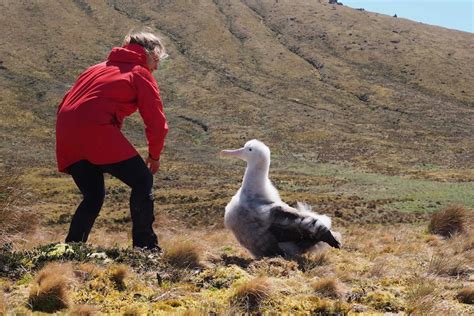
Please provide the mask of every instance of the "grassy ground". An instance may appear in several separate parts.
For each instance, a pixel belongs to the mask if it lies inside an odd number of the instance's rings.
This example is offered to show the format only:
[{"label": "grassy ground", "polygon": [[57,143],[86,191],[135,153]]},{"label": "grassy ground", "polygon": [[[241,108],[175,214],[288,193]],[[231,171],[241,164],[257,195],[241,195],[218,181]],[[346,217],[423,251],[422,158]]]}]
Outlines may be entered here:
[{"label": "grassy ground", "polygon": [[[155,195],[157,219],[155,227],[166,255],[158,257],[131,250],[130,221],[128,210],[128,189],[114,179],[107,179],[107,196],[104,208],[95,225],[88,245],[67,246],[57,243],[63,240],[73,211],[80,198],[69,177],[58,177],[54,170],[38,168],[20,178],[28,199],[17,202],[18,206],[40,216],[38,221],[29,230],[9,236],[14,252],[5,249],[1,252],[3,264],[10,268],[3,270],[0,280],[9,311],[25,312],[38,305],[31,297],[33,292],[42,294],[38,275],[51,275],[51,283],[64,288],[64,311],[88,310],[105,313],[141,313],[152,310],[156,313],[229,314],[247,311],[254,312],[274,311],[284,313],[312,312],[350,314],[361,312],[377,314],[388,312],[458,315],[473,312],[472,306],[458,300],[459,293],[473,289],[473,231],[447,239],[428,233],[428,223],[431,213],[455,202],[472,208],[471,182],[449,183],[415,179],[405,176],[390,176],[364,172],[348,166],[324,164],[283,166],[283,162],[276,160],[270,176],[287,202],[306,201],[318,211],[332,215],[334,228],[342,233],[343,249],[337,250],[323,247],[314,253],[297,259],[274,258],[254,260],[222,226],[223,208],[239,185],[244,166],[222,162],[215,170],[189,165],[186,173],[180,173],[180,162],[168,162],[158,177]],[[204,172],[212,186],[202,187],[197,186]],[[60,267],[47,267],[40,271],[49,261],[60,262]],[[68,277],[64,280],[56,280],[58,271],[63,271]]]},{"label": "grassy ground", "polygon": [[[316,1],[204,1],[53,1],[0,2],[2,32],[0,50],[0,241],[0,313],[30,313],[32,309],[77,314],[109,313],[140,314],[151,311],[157,314],[231,314],[240,313],[365,314],[472,315],[474,249],[472,227],[449,239],[427,232],[431,215],[455,203],[464,207],[472,220],[474,183],[472,106],[474,102],[471,51],[472,35]],[[157,75],[170,128],[160,172],[155,178],[156,230],[166,253],[162,257],[131,250],[131,221],[128,209],[129,189],[115,179],[107,178],[107,197],[87,245],[62,245],[69,223],[80,196],[71,179],[55,170],[54,143],[55,109],[63,94],[85,68],[103,59],[131,27],[150,26],[163,36],[171,57],[161,64]],[[334,228],[342,233],[342,250],[322,248],[312,254],[296,259],[272,258],[254,260],[223,227],[223,209],[240,185],[244,163],[218,159],[219,149],[238,148],[251,138],[262,139],[272,150],[271,178],[286,203],[307,202],[317,211],[332,216]],[[140,117],[136,114],[127,120],[123,131],[143,154],[147,151]]]}]

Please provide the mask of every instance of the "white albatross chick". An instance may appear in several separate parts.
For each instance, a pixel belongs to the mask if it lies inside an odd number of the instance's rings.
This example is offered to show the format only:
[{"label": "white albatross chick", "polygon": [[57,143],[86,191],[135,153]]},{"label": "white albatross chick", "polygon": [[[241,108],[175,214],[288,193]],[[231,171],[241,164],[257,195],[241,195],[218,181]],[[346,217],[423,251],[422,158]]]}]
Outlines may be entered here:
[{"label": "white albatross chick", "polygon": [[325,215],[319,215],[311,210],[307,205],[299,203],[297,208],[291,207],[282,201],[277,190],[269,180],[270,150],[264,143],[254,139],[247,142],[243,148],[232,150],[221,150],[220,157],[235,157],[248,162],[243,179],[242,185],[225,208],[224,222],[226,227],[231,230],[241,245],[250,251],[252,255],[258,258],[268,256],[295,256],[311,250],[320,242],[324,242],[335,248],[340,248],[341,244],[331,231],[331,219]]}]

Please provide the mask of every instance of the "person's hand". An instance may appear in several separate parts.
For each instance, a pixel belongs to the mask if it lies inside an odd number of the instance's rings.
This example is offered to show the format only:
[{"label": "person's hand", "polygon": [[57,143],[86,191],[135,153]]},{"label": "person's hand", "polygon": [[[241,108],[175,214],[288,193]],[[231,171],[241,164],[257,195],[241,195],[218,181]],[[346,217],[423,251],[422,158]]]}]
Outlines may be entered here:
[{"label": "person's hand", "polygon": [[152,159],[152,158],[148,156],[145,160],[146,165],[150,170],[152,174],[154,174],[158,171],[160,166],[160,162],[158,158],[158,160]]}]

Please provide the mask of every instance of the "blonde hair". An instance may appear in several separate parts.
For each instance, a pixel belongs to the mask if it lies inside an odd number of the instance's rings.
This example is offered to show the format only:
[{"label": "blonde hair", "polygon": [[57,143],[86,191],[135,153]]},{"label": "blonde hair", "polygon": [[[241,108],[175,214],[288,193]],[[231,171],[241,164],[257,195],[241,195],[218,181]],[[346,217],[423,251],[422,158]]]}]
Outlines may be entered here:
[{"label": "blonde hair", "polygon": [[149,31],[138,31],[140,32],[131,31],[125,36],[123,44],[124,46],[130,44],[137,44],[143,47],[148,54],[157,54],[160,59],[164,59],[168,57],[168,55],[160,37],[154,34]]}]

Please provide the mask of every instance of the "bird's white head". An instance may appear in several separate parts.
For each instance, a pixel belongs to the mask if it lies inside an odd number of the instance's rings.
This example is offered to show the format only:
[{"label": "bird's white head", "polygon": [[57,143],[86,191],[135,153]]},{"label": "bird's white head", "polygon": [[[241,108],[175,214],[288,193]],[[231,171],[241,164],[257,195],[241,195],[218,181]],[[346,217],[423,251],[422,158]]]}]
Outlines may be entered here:
[{"label": "bird's white head", "polygon": [[232,150],[222,150],[220,153],[221,157],[235,157],[241,159],[245,161],[249,164],[269,163],[270,159],[270,149],[262,142],[258,140],[254,139],[247,142],[243,148]]}]

